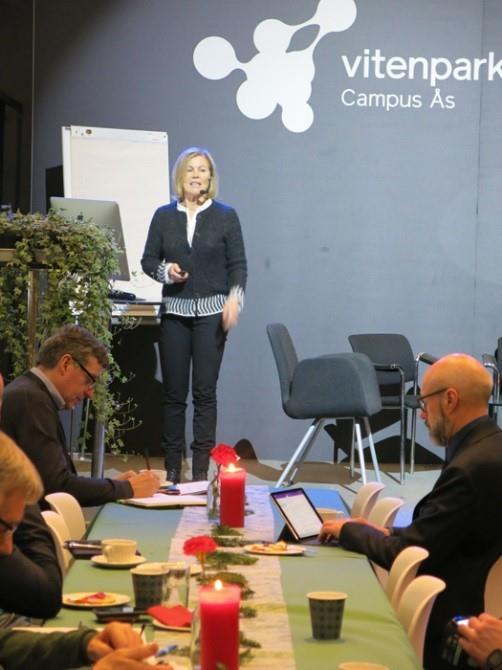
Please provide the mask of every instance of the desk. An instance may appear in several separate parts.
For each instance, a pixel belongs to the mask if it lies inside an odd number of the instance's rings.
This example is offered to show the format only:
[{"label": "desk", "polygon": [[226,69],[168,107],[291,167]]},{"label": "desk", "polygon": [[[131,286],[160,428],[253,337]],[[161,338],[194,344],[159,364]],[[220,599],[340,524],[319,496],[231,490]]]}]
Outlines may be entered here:
[{"label": "desk", "polygon": [[[413,652],[410,644],[372,570],[366,557],[333,547],[319,547],[313,556],[281,558],[282,584],[290,624],[296,667],[302,669],[335,670],[340,662],[347,660],[367,660],[386,664],[392,670],[418,670],[420,665]],[[96,538],[115,537],[133,537],[138,540],[141,552],[150,560],[166,560],[170,542],[181,517],[181,510],[147,510],[108,503],[101,511],[88,536]],[[318,589],[342,590],[348,593],[341,639],[337,641],[314,641],[310,635],[310,622],[306,592]],[[128,570],[108,570],[96,568],[88,561],[78,560],[72,566],[65,581],[64,592],[80,591],[88,589],[115,591],[132,595],[132,582]],[[57,618],[47,623],[53,626],[75,626],[82,622],[90,626],[96,625],[91,611],[63,608]],[[313,488],[309,493],[316,504],[344,509],[343,503],[336,492]]]}]

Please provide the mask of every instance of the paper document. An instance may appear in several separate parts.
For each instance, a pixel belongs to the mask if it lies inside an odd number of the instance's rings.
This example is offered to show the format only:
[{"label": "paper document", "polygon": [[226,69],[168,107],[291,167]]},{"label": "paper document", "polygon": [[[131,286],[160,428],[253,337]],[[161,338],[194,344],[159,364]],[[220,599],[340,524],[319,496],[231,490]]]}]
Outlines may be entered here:
[{"label": "paper document", "polygon": [[176,487],[180,492],[180,495],[199,495],[206,494],[210,482],[206,481],[201,481],[182,483],[177,484]]},{"label": "paper document", "polygon": [[147,508],[166,508],[173,507],[196,506],[205,506],[207,502],[206,496],[188,495],[168,495],[161,493],[157,493],[152,496],[144,498],[132,498],[119,501],[124,504]]}]

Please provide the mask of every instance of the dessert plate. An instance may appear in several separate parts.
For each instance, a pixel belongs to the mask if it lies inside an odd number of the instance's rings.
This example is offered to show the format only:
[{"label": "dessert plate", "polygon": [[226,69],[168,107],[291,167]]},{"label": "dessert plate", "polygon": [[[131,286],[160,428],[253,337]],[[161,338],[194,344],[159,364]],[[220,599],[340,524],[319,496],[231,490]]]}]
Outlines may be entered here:
[{"label": "dessert plate", "polygon": [[83,608],[110,607],[108,606],[127,604],[130,600],[130,596],[123,594],[104,592],[98,592],[89,591],[85,592],[78,592],[66,594],[63,594],[62,601],[64,605],[68,607]]},{"label": "dessert plate", "polygon": [[305,550],[304,546],[294,545],[287,545],[278,547],[274,544],[269,545],[265,544],[250,544],[244,546],[244,551],[250,554],[284,556],[296,556],[304,554]]}]

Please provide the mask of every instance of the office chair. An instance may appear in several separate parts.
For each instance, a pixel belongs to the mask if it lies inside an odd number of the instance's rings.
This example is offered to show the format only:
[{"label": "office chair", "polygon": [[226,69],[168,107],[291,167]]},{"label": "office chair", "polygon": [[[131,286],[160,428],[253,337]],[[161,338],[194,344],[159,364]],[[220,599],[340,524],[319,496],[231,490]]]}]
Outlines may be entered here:
[{"label": "office chair", "polygon": [[[411,411],[412,417],[410,457],[410,474],[414,474],[415,454],[417,397],[419,393],[418,383],[419,367],[420,362],[430,365],[438,359],[426,353],[421,353],[414,357],[411,347],[407,338],[400,334],[385,333],[370,333],[368,334],[352,334],[348,338],[353,351],[366,354],[374,362],[382,396],[382,405],[384,410],[398,410],[400,423],[400,448],[399,452],[400,470],[400,483],[404,483],[405,475],[405,449],[407,437],[407,424],[408,412]],[[409,394],[406,386],[411,383]]]},{"label": "office chair", "polygon": [[379,411],[382,407],[375,370],[369,358],[363,354],[345,353],[306,359],[299,361],[288,330],[282,323],[267,324],[267,332],[275,359],[280,385],[283,410],[292,419],[313,419],[312,424],[291,457],[276,484],[277,488],[284,485],[292,471],[291,481],[293,480],[299,465],[304,460],[318,435],[325,421],[331,418],[352,418],[357,441],[362,481],[367,482],[362,442],[361,421],[365,426],[368,436],[370,451],[376,478],[380,482],[380,475],[368,418]]}]

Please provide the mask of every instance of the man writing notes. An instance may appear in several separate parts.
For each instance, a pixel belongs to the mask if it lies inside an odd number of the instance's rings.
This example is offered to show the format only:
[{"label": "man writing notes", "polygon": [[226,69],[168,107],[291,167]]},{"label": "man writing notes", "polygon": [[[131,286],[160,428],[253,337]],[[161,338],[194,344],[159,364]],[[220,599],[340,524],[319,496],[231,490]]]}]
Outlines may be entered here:
[{"label": "man writing notes", "polygon": [[408,527],[387,529],[372,526],[361,520],[338,520],[324,523],[321,535],[322,539],[336,538],[345,548],[366,554],[371,560],[388,569],[401,550],[410,545],[421,545],[429,551],[430,556],[421,566],[420,572],[437,576],[446,582],[446,589],[437,598],[431,614],[425,643],[424,666],[427,670],[438,670],[449,667],[441,658],[441,639],[447,622],[455,615],[477,615],[484,610],[484,586],[490,568],[502,552],[502,430],[488,417],[488,403],[492,386],[491,376],[477,360],[464,354],[453,354],[444,357],[431,366],[423,377],[420,401],[421,417],[425,422],[434,443],[446,447],[446,464],[431,492],[420,501],[415,508],[412,522]]},{"label": "man writing notes", "polygon": [[104,345],[85,329],[77,325],[69,325],[61,328],[44,342],[39,352],[37,365],[7,385],[5,389],[1,425],[2,429],[24,450],[36,467],[42,479],[45,494],[60,491],[66,492],[74,496],[82,506],[93,506],[124,498],[150,496],[159,488],[159,481],[156,475],[149,471],[138,473],[129,471],[113,479],[78,476],[67,449],[65,436],[58,410],[73,408],[86,398],[92,397],[97,379],[108,364],[108,354]]}]

